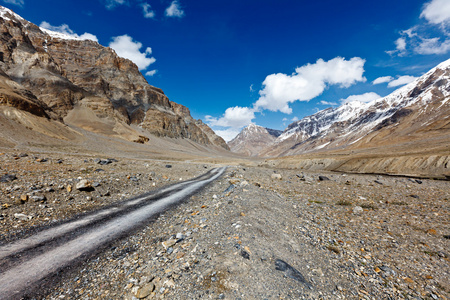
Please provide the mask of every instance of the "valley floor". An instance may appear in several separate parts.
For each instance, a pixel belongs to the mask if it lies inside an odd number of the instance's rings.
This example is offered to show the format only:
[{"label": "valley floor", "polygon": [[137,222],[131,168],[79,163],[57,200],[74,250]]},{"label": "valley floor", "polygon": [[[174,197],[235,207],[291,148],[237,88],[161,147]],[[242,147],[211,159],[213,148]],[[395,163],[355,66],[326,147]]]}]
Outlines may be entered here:
[{"label": "valley floor", "polygon": [[[449,299],[450,199],[449,182],[374,175],[363,175],[264,168],[253,166],[229,166],[224,176],[184,203],[172,209],[128,238],[116,242],[103,252],[55,279],[49,290],[42,291],[37,298],[50,299],[347,299]],[[36,226],[41,226],[181,180],[185,180],[202,174],[216,165],[210,164],[122,158],[107,161],[105,157],[26,153],[28,156],[8,152],[0,155],[1,175],[15,175],[4,178],[0,185],[0,242],[4,242]],[[77,190],[76,185],[85,178],[92,184],[91,191]]]}]

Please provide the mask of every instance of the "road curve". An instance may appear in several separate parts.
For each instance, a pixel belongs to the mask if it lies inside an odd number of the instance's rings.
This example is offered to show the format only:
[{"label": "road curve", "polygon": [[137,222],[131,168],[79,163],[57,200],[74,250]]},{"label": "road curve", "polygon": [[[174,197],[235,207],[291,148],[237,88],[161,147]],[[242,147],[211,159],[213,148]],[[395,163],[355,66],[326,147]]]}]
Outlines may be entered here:
[{"label": "road curve", "polygon": [[103,246],[119,238],[163,211],[189,197],[222,175],[226,168],[222,167],[211,170],[198,178],[178,183],[151,193],[140,196],[97,211],[41,231],[31,236],[0,246],[0,299],[19,299],[31,292],[38,287],[39,282],[61,269],[87,257],[90,253],[94,253]]}]

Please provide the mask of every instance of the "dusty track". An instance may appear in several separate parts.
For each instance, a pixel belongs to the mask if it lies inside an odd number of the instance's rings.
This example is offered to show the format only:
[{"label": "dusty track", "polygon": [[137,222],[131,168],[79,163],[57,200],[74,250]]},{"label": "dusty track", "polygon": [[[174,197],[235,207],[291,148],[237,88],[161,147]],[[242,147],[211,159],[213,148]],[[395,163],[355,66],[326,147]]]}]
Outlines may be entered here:
[{"label": "dusty track", "polygon": [[33,235],[0,247],[0,263],[2,271],[0,275],[0,299],[18,299],[27,294],[38,286],[39,282],[63,268],[95,252],[104,245],[124,235],[163,211],[185,199],[222,175],[226,168],[218,168],[211,171],[195,179],[175,184],[155,192],[131,199],[78,218],[41,231]]}]

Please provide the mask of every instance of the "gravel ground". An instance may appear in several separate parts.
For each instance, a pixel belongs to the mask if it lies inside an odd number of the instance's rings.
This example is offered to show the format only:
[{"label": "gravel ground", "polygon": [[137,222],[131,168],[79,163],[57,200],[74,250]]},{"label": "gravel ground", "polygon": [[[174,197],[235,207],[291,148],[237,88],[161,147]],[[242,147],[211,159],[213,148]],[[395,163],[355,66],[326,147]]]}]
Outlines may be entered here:
[{"label": "gravel ground", "polygon": [[[230,166],[223,177],[209,185],[205,190],[141,228],[128,238],[118,241],[83,264],[60,276],[51,289],[36,297],[46,299],[417,299],[448,299],[450,295],[449,269],[450,229],[449,182],[395,177],[281,170],[253,167]],[[159,161],[117,160],[103,166],[99,162],[100,157],[62,157],[46,157],[34,154],[19,158],[19,154],[6,153],[0,156],[1,174],[15,175],[18,179],[0,184],[1,234],[3,242],[37,226],[42,226],[173,182],[198,176],[212,167],[201,164]],[[85,178],[91,191],[79,190],[75,186]],[[46,196],[39,200],[32,196]]]}]

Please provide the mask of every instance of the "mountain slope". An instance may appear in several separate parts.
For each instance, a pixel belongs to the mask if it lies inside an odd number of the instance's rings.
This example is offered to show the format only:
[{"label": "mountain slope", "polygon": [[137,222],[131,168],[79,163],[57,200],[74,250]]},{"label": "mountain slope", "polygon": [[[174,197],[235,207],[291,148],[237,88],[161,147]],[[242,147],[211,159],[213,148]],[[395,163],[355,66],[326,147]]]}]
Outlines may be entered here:
[{"label": "mountain slope", "polygon": [[231,150],[231,151],[249,156],[256,156],[269,144],[273,143],[276,139],[282,132],[277,130],[265,128],[254,124],[250,124],[245,128],[232,140],[228,144]]},{"label": "mountain slope", "polygon": [[387,96],[368,103],[354,102],[347,103],[335,109],[331,108],[322,111],[291,124],[274,142],[263,150],[260,154],[267,156],[282,156],[329,150],[374,148],[403,143],[409,143],[433,138],[440,139],[448,139],[450,132],[450,64],[449,59],[431,70],[413,82],[399,89]]},{"label": "mountain slope", "polygon": [[[8,9],[0,6],[0,104],[15,107],[49,119],[68,122],[72,125],[95,131],[97,129],[78,121],[84,118],[67,118],[72,110],[83,112],[92,111],[102,124],[110,130],[102,130],[127,139],[134,139],[142,133],[153,134],[161,137],[186,138],[202,144],[218,146],[227,149],[226,143],[205,125],[197,126],[198,121],[192,118],[187,108],[169,100],[161,89],[149,85],[134,63],[117,55],[111,48],[104,47],[94,41],[77,39],[43,29],[27,21]],[[123,135],[123,128],[127,128],[127,134]],[[134,125],[138,130],[132,134]]]}]

